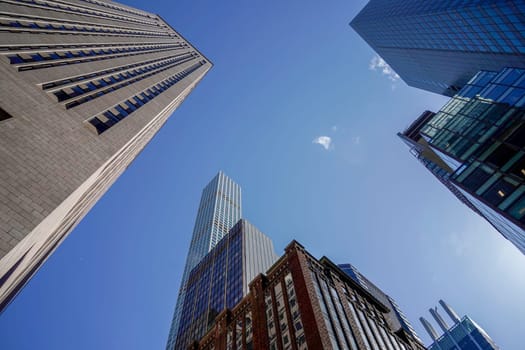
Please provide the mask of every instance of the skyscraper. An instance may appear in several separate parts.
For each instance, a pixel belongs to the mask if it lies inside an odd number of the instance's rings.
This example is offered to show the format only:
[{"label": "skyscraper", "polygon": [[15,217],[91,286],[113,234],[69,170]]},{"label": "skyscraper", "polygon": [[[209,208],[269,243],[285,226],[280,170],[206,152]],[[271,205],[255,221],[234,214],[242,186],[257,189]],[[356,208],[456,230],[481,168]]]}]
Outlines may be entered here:
[{"label": "skyscraper", "polygon": [[421,316],[420,321],[434,342],[427,348],[430,350],[497,350],[499,348],[486,332],[470,318],[467,315],[460,319],[456,312],[446,303],[442,300],[438,301],[454,323],[450,327],[439,313],[437,308],[431,308],[429,311],[444,333],[440,337],[431,324],[431,323]]},{"label": "skyscraper", "polygon": [[222,349],[271,349],[294,349],[301,350],[310,349],[357,350],[362,349],[385,350],[424,350],[424,346],[413,334],[406,332],[398,332],[391,327],[386,315],[391,309],[364,287],[327,258],[316,259],[297,242],[293,241],[285,248],[285,254],[264,274],[259,275],[249,284],[249,292],[235,307],[223,310],[215,319],[215,324],[199,342],[195,342],[192,348],[201,350]]},{"label": "skyscraper", "polygon": [[[4,308],[153,137],[184,99],[213,65],[159,16],[111,1],[96,0],[44,1],[19,0],[2,3],[0,69],[2,79],[0,87],[0,311]],[[106,214],[120,220],[126,215],[118,208]]]},{"label": "skyscraper", "polygon": [[[426,154],[423,158],[430,159],[435,166],[427,167],[459,198],[487,220],[507,239],[525,254],[525,69],[506,68],[498,72],[480,71],[435,115],[431,115],[416,127],[421,142],[413,144],[413,150],[421,145]],[[419,138],[410,131],[411,127],[402,135],[406,139],[413,140]],[[440,171],[438,176],[434,169]],[[419,150],[415,154],[422,154]]]},{"label": "skyscraper", "polygon": [[245,219],[241,219],[219,243],[211,250],[191,272],[187,281],[186,294],[182,308],[180,322],[174,349],[187,349],[192,342],[201,338],[212,326],[217,315],[225,308],[233,308],[248,292],[250,283],[257,275],[266,271],[278,259],[271,240]]},{"label": "skyscraper", "polygon": [[525,0],[478,0],[466,1],[444,0],[371,0],[350,23],[356,31],[400,76],[409,85],[448,96],[452,96],[458,91],[480,70],[499,71],[505,67],[525,68]]},{"label": "skyscraper", "polygon": [[192,237],[178,296],[168,340],[167,345],[167,349],[173,349],[176,339],[183,305],[186,293],[186,284],[191,271],[215,246],[241,218],[242,214],[241,197],[241,187],[228,177],[222,171],[217,174],[203,190],[200,202]]}]

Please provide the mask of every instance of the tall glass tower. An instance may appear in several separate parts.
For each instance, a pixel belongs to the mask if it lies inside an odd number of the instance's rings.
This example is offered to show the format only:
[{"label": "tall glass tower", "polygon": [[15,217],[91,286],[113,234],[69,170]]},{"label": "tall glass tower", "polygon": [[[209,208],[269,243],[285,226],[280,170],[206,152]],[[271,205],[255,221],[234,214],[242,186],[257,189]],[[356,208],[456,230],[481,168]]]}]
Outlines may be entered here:
[{"label": "tall glass tower", "polygon": [[452,96],[458,91],[480,70],[498,71],[505,67],[525,68],[525,0],[471,0],[467,1],[445,0],[370,0],[350,24],[365,41],[393,68],[408,85],[448,96]]},{"label": "tall glass tower", "polygon": [[242,215],[241,196],[241,187],[220,171],[203,190],[195,224],[181,284],[167,344],[167,349],[173,349],[176,341],[184,300],[186,295],[188,278],[192,270],[215,246],[229,231],[240,219]]},{"label": "tall glass tower", "polygon": [[187,349],[193,341],[201,339],[214,324],[217,317],[225,308],[233,309],[249,291],[249,285],[256,276],[267,271],[279,257],[275,252],[271,239],[246,220],[242,218],[230,231],[228,235],[217,244],[197,265],[189,274],[186,285],[186,294],[180,317],[176,340],[175,349]]}]

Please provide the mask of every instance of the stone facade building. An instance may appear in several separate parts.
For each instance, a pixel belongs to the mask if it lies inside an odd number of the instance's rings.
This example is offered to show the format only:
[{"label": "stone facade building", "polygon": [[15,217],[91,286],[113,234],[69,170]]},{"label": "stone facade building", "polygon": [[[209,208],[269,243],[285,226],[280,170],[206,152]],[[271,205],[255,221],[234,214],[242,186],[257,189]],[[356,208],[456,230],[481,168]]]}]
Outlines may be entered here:
[{"label": "stone facade building", "polygon": [[[2,3],[0,23],[0,73],[2,77],[0,89],[0,311],[3,309],[159,130],[173,112],[213,65],[159,16],[111,1],[99,0],[70,0],[66,2],[51,0],[13,0]],[[108,214],[116,217],[126,215],[118,210]]]},{"label": "stone facade building", "polygon": [[204,337],[189,347],[192,349],[213,350],[266,349],[274,350],[335,349],[353,349],[423,350],[424,347],[419,340],[401,326],[397,329],[392,328],[385,315],[392,311],[369,291],[354,280],[326,257],[318,260],[311,255],[296,241],[292,241],[285,250],[285,254],[264,274],[259,275],[250,283],[250,292],[232,309],[225,309],[216,318],[215,325]]}]

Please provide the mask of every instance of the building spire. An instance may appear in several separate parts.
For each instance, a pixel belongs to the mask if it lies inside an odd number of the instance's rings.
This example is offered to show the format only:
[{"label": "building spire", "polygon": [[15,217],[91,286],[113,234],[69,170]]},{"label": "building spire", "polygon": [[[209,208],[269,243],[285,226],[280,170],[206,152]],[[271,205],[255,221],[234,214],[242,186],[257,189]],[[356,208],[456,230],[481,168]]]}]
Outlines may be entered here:
[{"label": "building spire", "polygon": [[435,320],[443,331],[443,332],[447,332],[449,328],[448,324],[446,322],[441,316],[438,312],[437,306],[433,308],[429,309],[429,311]]},{"label": "building spire", "polygon": [[446,303],[445,301],[441,300],[439,300],[439,303],[453,321],[454,323],[458,323],[460,322],[460,318],[457,313],[453,310],[451,306]]},{"label": "building spire", "polygon": [[433,327],[424,317],[420,317],[419,319],[425,329],[431,338],[435,341],[438,339],[438,335],[434,328]]}]

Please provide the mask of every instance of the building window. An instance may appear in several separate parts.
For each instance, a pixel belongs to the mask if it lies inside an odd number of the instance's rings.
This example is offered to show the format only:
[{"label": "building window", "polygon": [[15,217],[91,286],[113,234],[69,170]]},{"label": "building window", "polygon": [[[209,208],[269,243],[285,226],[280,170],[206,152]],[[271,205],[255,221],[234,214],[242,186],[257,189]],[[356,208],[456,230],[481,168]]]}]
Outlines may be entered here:
[{"label": "building window", "polygon": [[367,350],[371,350],[371,347],[366,336],[363,328],[360,321],[359,320],[356,311],[356,309],[353,304],[354,303],[348,302],[349,307],[351,311],[355,324],[357,325],[359,330],[359,334]]},{"label": "building window", "polygon": [[503,177],[498,180],[483,194],[483,198],[487,200],[491,205],[497,206],[505,199],[516,189],[519,184],[518,182],[511,179],[507,177]]},{"label": "building window", "polygon": [[518,220],[525,223],[525,195],[522,195],[520,199],[518,199],[514,205],[512,205],[508,212],[513,217]]},{"label": "building window", "polygon": [[506,141],[506,142],[514,145],[520,148],[521,148],[525,147],[525,124],[523,121],[520,126],[515,130],[511,136],[510,135]]},{"label": "building window", "polygon": [[287,273],[284,279],[287,293],[288,302],[292,319],[293,328],[295,339],[296,345],[299,350],[307,350],[307,345],[305,339],[304,332],[298,303],[297,303],[295,290],[293,280],[291,273]]},{"label": "building window", "polygon": [[8,113],[2,108],[0,108],[0,121],[6,120],[12,118],[12,115]]},{"label": "building window", "polygon": [[525,156],[521,155],[521,159],[520,159],[513,165],[509,171],[510,173],[519,177],[523,180],[525,180]]},{"label": "building window", "polygon": [[[107,130],[133,112],[138,109],[161,93],[168,89],[175,84],[180,81],[203,65],[206,61],[200,61],[192,66],[149,88],[137,95],[130,98],[119,105],[117,105],[86,121],[90,125],[95,128],[96,132],[100,134]],[[131,104],[136,108],[133,110],[129,107]]]},{"label": "building window", "polygon": [[326,326],[331,344],[334,349],[338,349],[339,347],[337,342],[332,324],[329,317],[327,307],[324,301],[317,279],[316,274],[311,270],[312,279],[319,303],[321,308],[321,312]]},{"label": "building window", "polygon": [[472,172],[466,179],[462,181],[463,185],[468,189],[474,192],[489,179],[493,172],[488,166],[481,165]]},{"label": "building window", "polygon": [[488,156],[486,160],[490,163],[494,165],[499,168],[503,167],[516,153],[517,152],[510,147],[505,144],[501,144],[493,153]]}]

